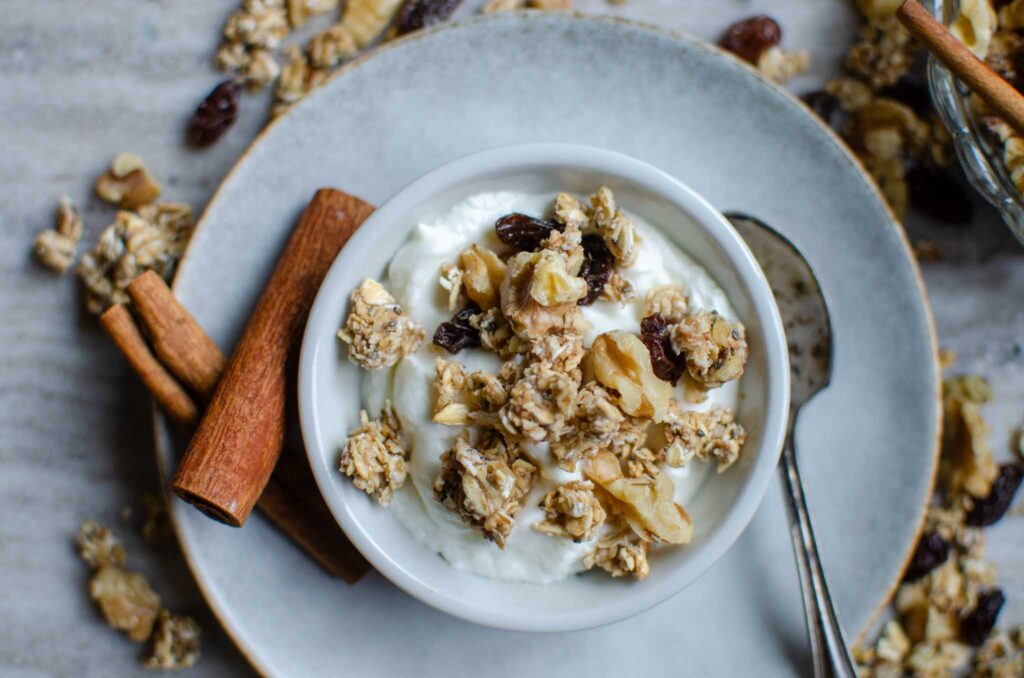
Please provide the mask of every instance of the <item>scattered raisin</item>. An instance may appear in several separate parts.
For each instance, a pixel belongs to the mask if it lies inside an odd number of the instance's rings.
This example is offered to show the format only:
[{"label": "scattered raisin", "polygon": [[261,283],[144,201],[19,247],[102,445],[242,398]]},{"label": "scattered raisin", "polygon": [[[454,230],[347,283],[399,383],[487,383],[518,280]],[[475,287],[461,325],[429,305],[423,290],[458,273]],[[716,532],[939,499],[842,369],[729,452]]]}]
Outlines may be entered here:
[{"label": "scattered raisin", "polygon": [[394,25],[398,36],[413,32],[446,21],[461,4],[462,0],[405,0],[398,13]]},{"label": "scattered raisin", "polygon": [[471,304],[461,310],[449,321],[443,322],[438,326],[433,338],[433,343],[445,349],[452,354],[457,354],[462,348],[475,347],[480,345],[480,338],[479,331],[471,326],[470,321],[471,317],[482,312],[475,304]]},{"label": "scattered raisin", "polygon": [[501,242],[514,248],[518,251],[533,251],[540,247],[543,240],[556,230],[562,230],[561,226],[555,222],[532,217],[519,213],[513,213],[499,218],[495,225],[496,234]]},{"label": "scattered raisin", "polygon": [[936,532],[930,532],[923,535],[918,543],[911,560],[904,575],[904,581],[911,582],[918,580],[946,561],[952,546]]},{"label": "scattered raisin", "polygon": [[920,163],[911,166],[906,173],[910,201],[915,207],[928,217],[947,224],[963,224],[970,221],[973,211],[973,205],[969,196],[952,178],[948,172],[931,164]]},{"label": "scattered raisin", "polygon": [[781,42],[781,29],[778,23],[770,17],[763,15],[758,15],[735,23],[728,28],[719,42],[720,46],[752,64],[756,64],[763,52]]},{"label": "scattered raisin", "polygon": [[967,525],[974,527],[983,527],[991,525],[999,521],[1007,511],[1024,477],[1024,468],[1018,464],[1008,464],[1002,466],[999,474],[993,484],[991,491],[987,497],[975,501],[974,506],[966,518]]},{"label": "scattered raisin", "polygon": [[820,90],[810,92],[803,95],[801,99],[810,109],[814,113],[825,122],[828,126],[834,126],[834,118],[839,109],[839,102],[837,98],[827,91]]},{"label": "scattered raisin", "polygon": [[229,79],[216,86],[200,104],[193,115],[188,126],[187,135],[189,142],[196,146],[203,147],[211,145],[219,139],[236,121],[238,114],[238,95],[241,87],[235,80]]},{"label": "scattered raisin", "polygon": [[977,605],[967,616],[962,619],[960,626],[960,631],[962,639],[971,646],[980,646],[989,635],[994,627],[1006,599],[1001,589],[995,589],[979,595]]},{"label": "scattered raisin", "polygon": [[587,282],[588,290],[587,295],[578,301],[578,305],[586,306],[594,303],[602,293],[613,271],[614,263],[614,256],[608,248],[601,236],[594,234],[590,234],[582,237],[582,245],[584,253],[583,263],[580,268],[579,275]]},{"label": "scattered raisin", "polygon": [[675,386],[685,370],[685,359],[674,352],[671,345],[671,341],[667,331],[672,322],[660,314],[655,313],[642,319],[641,324],[641,337],[650,354],[652,370],[658,378],[668,382]]}]

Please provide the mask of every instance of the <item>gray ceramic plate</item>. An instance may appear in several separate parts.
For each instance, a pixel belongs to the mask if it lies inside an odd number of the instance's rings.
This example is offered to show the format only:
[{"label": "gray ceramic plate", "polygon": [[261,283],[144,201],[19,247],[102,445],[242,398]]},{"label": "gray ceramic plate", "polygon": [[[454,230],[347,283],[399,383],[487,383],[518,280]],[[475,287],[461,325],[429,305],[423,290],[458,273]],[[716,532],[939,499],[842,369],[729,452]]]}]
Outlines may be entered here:
[{"label": "gray ceramic plate", "polygon": [[[448,160],[490,147],[528,141],[562,141],[611,148],[664,168],[721,208],[756,215],[777,227],[804,250],[830,299],[836,336],[833,386],[802,413],[798,441],[822,552],[842,618],[853,635],[863,629],[892,589],[918,531],[935,470],[939,403],[934,336],[920,281],[904,237],[868,180],[836,139],[794,100],[730,57],[695,41],[618,21],[537,14],[515,14],[478,20],[417,36],[378,51],[350,68],[266,131],[226,180],[209,207],[178,275],[175,291],[222,346],[233,345],[303,205],[318,186],[339,186],[378,204],[414,178]],[[774,485],[747,531],[723,559],[689,588],[659,607],[624,622],[585,632],[542,635],[503,632],[464,623],[430,609],[373,574],[353,588],[330,579],[256,515],[243,530],[227,529],[177,501],[172,510],[186,555],[217,616],[258,669],[274,675],[455,675],[473,668],[489,675],[668,675],[790,675],[805,659],[803,619],[780,492]],[[157,446],[163,469],[172,468],[183,451],[160,425]]]}]

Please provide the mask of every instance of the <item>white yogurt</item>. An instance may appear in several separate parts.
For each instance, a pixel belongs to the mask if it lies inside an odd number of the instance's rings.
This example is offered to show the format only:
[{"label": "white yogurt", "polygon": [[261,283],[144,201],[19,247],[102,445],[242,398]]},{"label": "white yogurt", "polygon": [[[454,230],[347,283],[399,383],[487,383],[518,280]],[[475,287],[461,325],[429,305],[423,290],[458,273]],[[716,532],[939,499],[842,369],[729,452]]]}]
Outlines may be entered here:
[{"label": "white yogurt", "polygon": [[[558,485],[582,477],[580,473],[567,473],[556,468],[545,444],[537,447],[535,456],[546,466],[520,511],[503,550],[484,538],[433,499],[433,482],[439,471],[441,454],[453,444],[459,428],[433,424],[435,356],[451,356],[428,341],[438,324],[450,318],[446,293],[437,282],[442,264],[453,262],[463,249],[476,242],[500,249],[493,228],[496,219],[513,211],[542,216],[548,212],[556,194],[499,192],[474,195],[429,224],[420,224],[392,260],[385,284],[405,310],[427,330],[428,340],[393,369],[367,372],[363,382],[364,400],[369,412],[379,412],[386,398],[390,398],[400,418],[404,438],[410,450],[409,477],[403,489],[395,494],[390,510],[413,535],[455,567],[489,577],[539,583],[556,581],[583,569],[582,557],[593,548],[593,542],[577,543],[537,532],[532,526],[544,518],[539,504],[544,495]],[[592,327],[584,338],[587,347],[598,334],[615,329],[638,331],[645,293],[654,286],[676,283],[688,291],[691,308],[716,309],[727,318],[735,317],[724,293],[707,272],[642,219],[633,217],[642,241],[636,262],[623,272],[636,288],[637,300],[628,304],[600,300],[582,310]],[[664,468],[676,484],[676,501],[685,507],[715,466],[694,461],[684,469]],[[497,371],[501,363],[495,355],[481,349],[462,350],[457,357],[469,370]],[[713,391],[699,410],[717,404],[735,408],[738,390],[735,382]],[[682,401],[681,385],[675,395]]]}]

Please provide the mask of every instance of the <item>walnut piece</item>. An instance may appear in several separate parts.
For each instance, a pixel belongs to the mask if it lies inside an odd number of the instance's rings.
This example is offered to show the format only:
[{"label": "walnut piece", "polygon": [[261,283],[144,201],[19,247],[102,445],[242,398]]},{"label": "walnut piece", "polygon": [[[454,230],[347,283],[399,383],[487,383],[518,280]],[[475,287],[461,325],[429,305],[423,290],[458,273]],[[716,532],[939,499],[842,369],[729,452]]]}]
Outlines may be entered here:
[{"label": "walnut piece", "polygon": [[778,84],[783,84],[804,73],[811,67],[811,53],[805,50],[795,51],[787,51],[776,45],[765,50],[758,59],[756,67],[766,78]]},{"label": "walnut piece", "polygon": [[275,91],[275,100],[272,110],[272,116],[276,117],[285,113],[312,90],[318,87],[326,81],[329,71],[323,68],[316,68],[312,66],[308,57],[295,46],[291,44],[286,53],[289,60],[281,71]]},{"label": "walnut piece", "polygon": [[498,307],[500,302],[499,290],[506,274],[506,265],[494,252],[484,247],[475,244],[460,253],[458,263],[462,274],[461,279],[467,296],[484,311]]},{"label": "walnut piece", "polygon": [[363,49],[375,41],[388,26],[404,0],[347,0],[341,24],[348,30],[359,49]]},{"label": "walnut piece", "polygon": [[154,623],[161,608],[160,599],[142,574],[127,571],[116,565],[104,565],[96,572],[90,583],[90,596],[96,601],[109,625],[118,630],[125,632],[133,642],[143,642],[150,636]]},{"label": "walnut piece", "polygon": [[677,354],[685,356],[688,374],[701,389],[708,390],[718,387],[725,383],[739,378],[743,373],[748,354],[748,349],[743,324],[725,321],[717,312],[700,310],[669,328],[672,348]]},{"label": "walnut piece", "polygon": [[34,255],[38,262],[59,274],[63,274],[73,264],[78,243],[83,233],[83,224],[78,209],[68,196],[62,196],[59,201],[57,210],[56,223],[54,229],[45,229],[38,233],[34,242]]},{"label": "walnut piece", "polygon": [[521,456],[518,449],[509,447],[495,431],[489,431],[477,446],[471,445],[468,431],[464,430],[456,439],[454,446],[442,454],[440,471],[433,485],[435,499],[447,509],[460,516],[462,520],[479,531],[488,539],[504,550],[505,540],[511,532],[521,501],[532,488],[537,472],[537,467]]},{"label": "walnut piece", "polygon": [[[949,27],[950,33],[971,50],[978,58],[985,59],[992,39],[997,27],[997,14],[989,0],[960,0],[959,5],[959,14]],[[1004,27],[1012,29],[1012,6],[1003,7]],[[1011,25],[1007,25],[1006,19],[1010,19]]]},{"label": "walnut piece", "polygon": [[970,497],[980,498],[988,495],[999,472],[999,468],[991,452],[987,439],[989,428],[982,416],[980,406],[991,398],[991,389],[986,381],[977,376],[967,376],[946,380],[943,386],[943,405],[944,423],[943,430],[944,446],[947,453],[943,455],[941,474],[946,493],[954,498],[966,493]]},{"label": "walnut piece", "polygon": [[622,525],[615,531],[599,540],[594,550],[583,559],[586,568],[600,567],[615,577],[631,575],[638,580],[644,579],[649,573],[649,567],[647,559],[648,543],[642,540],[627,525]]},{"label": "walnut piece", "polygon": [[551,249],[538,252],[520,252],[507,262],[507,271],[500,287],[501,310],[517,335],[526,338],[540,336],[553,331],[561,331],[576,325],[580,315],[577,302],[587,294],[586,281],[568,272],[565,259]]},{"label": "walnut piece", "polygon": [[724,472],[736,462],[747,436],[745,429],[734,421],[733,412],[728,408],[717,406],[703,412],[691,410],[683,411],[674,400],[670,407],[664,431],[666,446],[663,450],[666,462],[673,467],[683,467],[695,457],[704,462],[718,460],[718,473]]},{"label": "walnut piece", "polygon": [[635,224],[618,208],[612,191],[606,187],[602,187],[590,197],[591,215],[591,227],[601,235],[609,249],[615,257],[620,266],[629,267],[634,263],[639,251],[640,238],[636,231]]},{"label": "walnut piece", "polygon": [[349,345],[349,360],[365,369],[379,369],[393,365],[403,357],[412,354],[424,339],[424,330],[409,317],[380,283],[368,277],[351,295],[351,309],[344,325],[338,333],[338,337]]},{"label": "walnut piece", "polygon": [[672,323],[678,323],[687,315],[689,301],[687,293],[679,284],[667,284],[650,289],[644,297],[644,318],[654,314],[659,314]]},{"label": "walnut piece", "polygon": [[359,49],[354,38],[345,23],[338,23],[325,30],[318,33],[311,38],[307,49],[311,66],[318,69],[332,69],[345,59],[355,55]]},{"label": "walnut piece", "polygon": [[643,445],[649,420],[627,415],[621,411],[612,395],[596,382],[589,382],[579,390],[576,400],[573,404],[570,421],[565,435],[551,443],[551,450],[563,471],[575,471],[577,462],[600,449],[607,449],[624,458]]},{"label": "walnut piece", "polygon": [[107,527],[91,520],[81,524],[75,538],[75,543],[81,558],[90,568],[95,569],[105,566],[120,566],[125,563],[126,555],[122,542]]},{"label": "walnut piece", "polygon": [[576,542],[588,541],[594,538],[605,520],[606,514],[594,492],[594,484],[589,481],[573,481],[559,486],[547,494],[540,504],[545,513],[545,520],[533,526],[536,530],[552,536],[569,538]]},{"label": "walnut piece", "polygon": [[633,416],[661,421],[666,414],[672,390],[670,385],[656,376],[651,366],[650,353],[641,340],[633,334],[620,330],[615,330],[598,336],[594,341],[591,352],[592,363],[597,381],[607,388],[612,389],[618,393],[618,403],[624,412]]},{"label": "walnut piece", "polygon": [[95,190],[100,198],[123,209],[133,210],[154,201],[161,194],[161,187],[147,170],[139,156],[129,153],[121,153],[113,159],[110,169],[96,181]]},{"label": "walnut piece", "polygon": [[201,638],[201,628],[195,620],[188,616],[172,613],[165,609],[159,612],[152,635],[150,648],[142,663],[148,668],[154,668],[166,670],[176,670],[193,667],[200,656]]},{"label": "walnut piece", "polygon": [[360,411],[360,426],[351,432],[341,452],[339,467],[342,473],[352,478],[354,486],[365,492],[382,506],[389,504],[395,492],[403,486],[407,475],[407,452],[403,447],[399,436],[401,425],[390,401],[387,401],[379,419],[370,421],[365,410]]}]

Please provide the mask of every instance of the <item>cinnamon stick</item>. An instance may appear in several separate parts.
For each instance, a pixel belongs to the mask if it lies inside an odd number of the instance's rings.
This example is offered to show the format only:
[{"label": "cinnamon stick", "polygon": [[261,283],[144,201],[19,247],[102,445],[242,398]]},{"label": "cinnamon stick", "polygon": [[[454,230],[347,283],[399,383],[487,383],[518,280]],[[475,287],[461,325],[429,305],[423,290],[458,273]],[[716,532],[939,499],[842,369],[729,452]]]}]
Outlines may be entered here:
[{"label": "cinnamon stick", "polygon": [[978,95],[1019,133],[1024,135],[1024,97],[1009,83],[974,54],[916,0],[906,0],[897,10],[898,19],[928,50],[974,92]]},{"label": "cinnamon stick", "polygon": [[187,430],[192,430],[199,421],[199,410],[190,396],[152,353],[130,313],[125,306],[120,304],[110,307],[100,318],[100,323],[128,361],[130,365],[157,400],[161,407],[174,421]]},{"label": "cinnamon stick", "polygon": [[281,452],[285,429],[288,354],[302,330],[314,297],[331,263],[349,237],[374,209],[369,204],[339,191],[323,188],[317,192],[292,235],[252,315],[173,480],[171,489],[212,517],[233,526],[243,525],[266,485]]},{"label": "cinnamon stick", "polygon": [[134,309],[147,329],[154,353],[169,370],[204,403],[209,401],[225,368],[227,360],[223,353],[189,313],[179,304],[170,289],[161,277],[153,271],[147,271],[136,278],[128,285],[126,290]]}]

